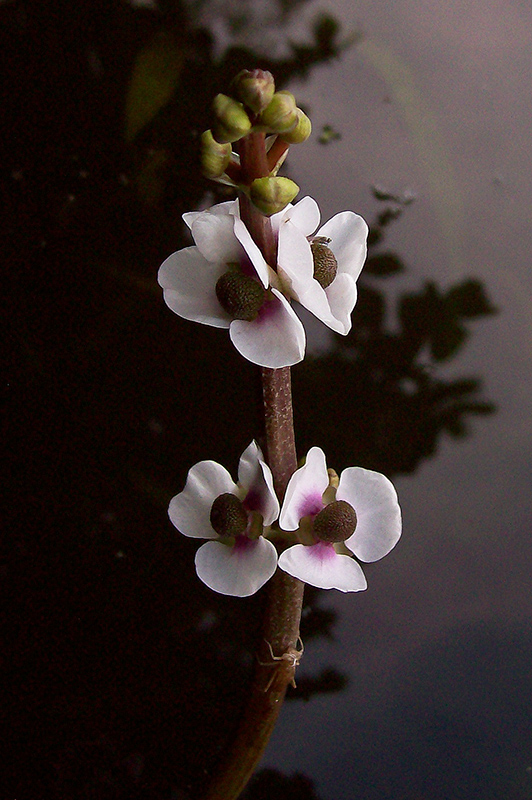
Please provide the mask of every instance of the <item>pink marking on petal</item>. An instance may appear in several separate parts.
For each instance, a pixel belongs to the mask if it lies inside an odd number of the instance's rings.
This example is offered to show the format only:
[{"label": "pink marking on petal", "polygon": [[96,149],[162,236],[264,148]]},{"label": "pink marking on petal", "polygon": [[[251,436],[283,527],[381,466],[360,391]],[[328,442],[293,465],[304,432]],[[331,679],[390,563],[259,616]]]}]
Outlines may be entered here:
[{"label": "pink marking on petal", "polygon": [[298,509],[298,513],[301,519],[306,516],[316,516],[324,507],[321,494],[316,493],[316,494],[309,495],[303,499]]},{"label": "pink marking on petal", "polygon": [[262,504],[262,498],[261,493],[254,488],[251,488],[244,499],[243,504],[244,508],[248,511],[260,511]]},{"label": "pink marking on petal", "polygon": [[247,551],[254,548],[258,541],[249,539],[246,534],[243,534],[236,537],[235,536],[234,549],[233,551],[236,556],[241,556]]},{"label": "pink marking on petal", "polygon": [[321,563],[332,560],[337,557],[336,552],[332,543],[322,542],[317,542],[316,544],[311,546],[309,553],[312,558],[316,558]]}]

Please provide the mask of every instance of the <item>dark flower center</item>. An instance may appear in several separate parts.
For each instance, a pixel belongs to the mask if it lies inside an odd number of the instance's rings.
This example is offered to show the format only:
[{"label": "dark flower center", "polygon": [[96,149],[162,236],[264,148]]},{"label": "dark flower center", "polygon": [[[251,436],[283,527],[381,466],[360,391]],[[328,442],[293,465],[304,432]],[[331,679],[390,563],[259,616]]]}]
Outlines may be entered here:
[{"label": "dark flower center", "polygon": [[229,270],[218,279],[215,289],[218,300],[223,308],[234,319],[252,321],[256,318],[265,298],[265,289],[257,280],[238,271]]},{"label": "dark flower center", "polygon": [[314,535],[321,541],[331,543],[344,541],[354,534],[357,523],[357,516],[355,511],[349,503],[342,500],[332,502],[316,515],[313,522],[313,527]]},{"label": "dark flower center", "polygon": [[229,536],[236,537],[243,534],[246,530],[248,523],[248,515],[241,502],[236,496],[231,493],[224,493],[216,498],[212,506],[210,514],[210,521],[213,528],[220,536]]},{"label": "dark flower center", "polygon": [[334,280],[337,274],[338,266],[337,261],[332,250],[327,246],[331,240],[325,237],[316,237],[310,244],[314,262],[314,272],[313,276],[324,289],[328,287]]}]

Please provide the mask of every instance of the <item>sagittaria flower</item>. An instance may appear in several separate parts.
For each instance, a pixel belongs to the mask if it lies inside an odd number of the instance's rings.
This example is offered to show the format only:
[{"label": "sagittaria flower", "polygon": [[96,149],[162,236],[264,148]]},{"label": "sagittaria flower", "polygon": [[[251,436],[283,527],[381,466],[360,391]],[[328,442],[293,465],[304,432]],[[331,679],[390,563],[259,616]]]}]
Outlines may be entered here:
[{"label": "sagittaria flower", "polygon": [[368,227],[363,218],[351,211],[344,211],[334,216],[319,229],[320,211],[316,201],[306,196],[296,204],[271,217],[272,225],[278,237],[278,257],[277,272],[285,291],[335,332],[346,335],[351,327],[351,315],[357,299],[357,288],[356,283],[366,259]]},{"label": "sagittaria flower", "polygon": [[344,469],[339,479],[332,470],[327,470],[325,455],[319,447],[312,447],[308,454],[305,465],[294,473],[288,484],[279,520],[280,528],[286,531],[298,531],[298,538],[308,543],[290,546],[279,556],[279,567],[294,577],[319,588],[335,588],[345,592],[367,589],[366,579],[360,566],[350,553],[365,563],[380,560],[394,547],[401,535],[401,515],[396,492],[391,482],[383,474],[357,467]]},{"label": "sagittaria flower", "polygon": [[172,499],[169,506],[169,517],[177,529],[186,536],[210,540],[198,549],[195,559],[197,573],[200,579],[213,590],[223,594],[244,597],[255,593],[275,572],[277,565],[276,547],[261,534],[279,517],[279,505],[273,486],[273,478],[257,444],[253,441],[241,456],[238,469],[238,483],[234,482],[226,468],[213,461],[201,461],[190,469],[184,490]]},{"label": "sagittaria flower", "polygon": [[186,213],[183,218],[190,228],[195,244],[174,253],[165,260],[159,270],[158,281],[163,288],[165,301],[172,310],[183,318],[222,328],[228,328],[231,340],[239,352],[250,361],[264,367],[275,368],[290,366],[302,360],[305,349],[305,331],[287,299],[279,289],[271,284],[271,270],[244,224],[237,214],[237,202],[218,204],[207,211]]}]

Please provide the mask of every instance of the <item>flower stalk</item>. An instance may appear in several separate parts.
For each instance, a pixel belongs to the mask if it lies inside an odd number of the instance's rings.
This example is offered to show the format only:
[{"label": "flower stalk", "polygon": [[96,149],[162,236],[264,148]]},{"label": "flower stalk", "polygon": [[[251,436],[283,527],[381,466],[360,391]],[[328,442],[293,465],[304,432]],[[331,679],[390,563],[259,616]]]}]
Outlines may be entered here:
[{"label": "flower stalk", "polygon": [[[257,653],[257,661],[249,698],[234,741],[214,776],[202,800],[232,800],[238,798],[251,777],[264,752],[273,730],[289,684],[293,682],[296,662],[282,656],[296,646],[299,635],[303,598],[304,583],[278,569],[269,583],[262,629],[262,640]],[[272,472],[276,493],[281,503],[290,477],[297,468],[292,404],[290,366],[278,369],[262,368],[262,379],[265,429],[266,459]],[[277,262],[277,246],[270,220],[256,208],[245,193],[239,192],[240,216],[262,253],[267,263],[274,268]],[[253,132],[239,141],[242,174],[248,183],[269,173],[264,132]],[[278,660],[272,661],[272,652]]]}]

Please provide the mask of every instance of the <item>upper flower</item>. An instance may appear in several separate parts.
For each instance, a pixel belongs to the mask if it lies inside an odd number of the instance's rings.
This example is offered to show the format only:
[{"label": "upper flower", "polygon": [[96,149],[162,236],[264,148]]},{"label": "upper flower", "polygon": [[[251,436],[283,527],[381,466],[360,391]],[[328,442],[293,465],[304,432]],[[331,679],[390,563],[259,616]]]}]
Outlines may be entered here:
[{"label": "upper flower", "polygon": [[222,594],[244,597],[255,593],[274,574],[277,564],[277,552],[274,545],[261,534],[278,518],[279,504],[273,488],[272,475],[257,444],[253,441],[241,456],[238,469],[238,483],[234,483],[228,471],[218,463],[211,461],[201,461],[190,469],[184,490],[171,500],[168,513],[172,522],[185,536],[210,539],[197,550],[195,561],[198,576],[210,588]]},{"label": "upper flower", "polygon": [[182,216],[192,233],[196,245],[173,253],[161,266],[158,277],[167,305],[181,317],[218,327],[229,328],[231,340],[241,354],[253,363],[272,368],[290,366],[303,360],[306,334],[289,301],[296,300],[337,333],[347,334],[351,326],[351,314],[357,299],[356,281],[364,264],[368,229],[363,218],[349,211],[339,213],[319,229],[320,213],[317,203],[309,196],[269,218],[278,241],[278,262],[275,270],[268,265],[238,214],[238,202],[221,203],[204,212],[191,212]]},{"label": "upper flower", "polygon": [[339,480],[333,471],[328,472],[324,453],[320,448],[314,447],[308,453],[305,465],[295,472],[288,484],[279,520],[280,527],[287,531],[299,530],[300,539],[308,540],[308,544],[297,544],[284,551],[279,558],[279,567],[293,576],[319,588],[335,588],[345,592],[364,590],[367,586],[366,579],[358,562],[345,553],[345,548],[363,562],[374,562],[385,556],[396,544],[401,534],[401,515],[396,492],[390,481],[380,473],[356,467],[347,468],[342,472]]},{"label": "upper flower", "polygon": [[295,364],[303,359],[305,347],[305,333],[302,325],[283,293],[271,285],[271,271],[244,224],[236,214],[237,204],[232,202],[217,205],[207,211],[186,213],[183,218],[191,230],[196,245],[176,252],[167,258],[160,268],[158,277],[167,305],[181,317],[220,328],[229,328],[230,338],[239,352],[250,361],[265,367],[278,368]]},{"label": "upper flower", "polygon": [[319,229],[320,213],[317,202],[308,196],[271,218],[273,229],[278,233],[278,259],[277,272],[288,293],[330,328],[341,334],[347,334],[351,327],[351,314],[357,299],[357,280],[366,259],[368,227],[362,217],[351,211],[345,211],[336,215]]}]

